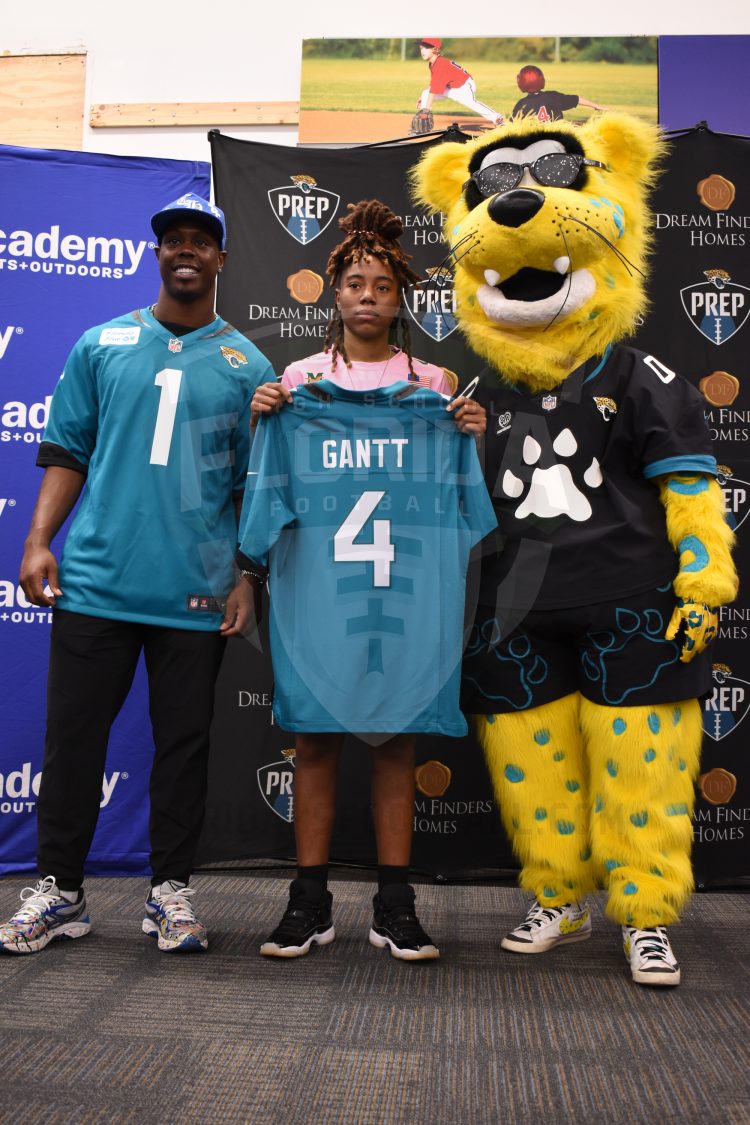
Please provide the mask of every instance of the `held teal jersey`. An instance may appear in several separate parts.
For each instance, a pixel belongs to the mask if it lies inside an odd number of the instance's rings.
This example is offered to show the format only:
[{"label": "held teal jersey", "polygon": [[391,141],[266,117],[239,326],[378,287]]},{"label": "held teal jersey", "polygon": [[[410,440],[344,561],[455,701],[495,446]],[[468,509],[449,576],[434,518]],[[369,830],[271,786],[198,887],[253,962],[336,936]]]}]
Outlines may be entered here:
[{"label": "held teal jersey", "polygon": [[52,399],[39,464],[61,464],[53,456],[45,461],[44,449],[62,449],[88,475],[82,500],[66,538],[60,566],[60,608],[89,615],[197,630],[217,630],[223,615],[222,603],[234,584],[233,567],[236,525],[232,494],[244,489],[250,445],[249,423],[250,401],[256,385],[274,377],[269,363],[250,342],[222,319],[175,339],[146,309],[142,309],[88,330],[73,348]]},{"label": "held teal jersey", "polygon": [[469,550],[497,525],[483,478],[474,438],[460,433],[442,395],[404,382],[366,392],[348,390],[326,380],[295,389],[291,403],[261,421],[252,451],[240,530],[240,557],[269,568],[271,650],[274,672],[274,717],[287,731],[380,733],[421,732],[460,736],[468,729],[457,704]]}]

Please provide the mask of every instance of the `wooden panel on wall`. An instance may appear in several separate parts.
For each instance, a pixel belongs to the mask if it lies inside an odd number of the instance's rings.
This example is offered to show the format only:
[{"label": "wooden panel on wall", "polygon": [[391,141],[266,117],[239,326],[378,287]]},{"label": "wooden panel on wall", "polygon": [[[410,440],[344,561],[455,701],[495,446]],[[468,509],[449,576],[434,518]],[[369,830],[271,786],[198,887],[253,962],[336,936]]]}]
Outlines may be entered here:
[{"label": "wooden panel on wall", "polygon": [[89,125],[94,128],[188,126],[251,125],[297,125],[299,121],[299,102],[255,102],[227,103],[118,103],[93,105],[90,109]]},{"label": "wooden panel on wall", "polygon": [[81,53],[67,54],[0,56],[0,143],[22,146],[81,150],[83,137],[86,55]]}]

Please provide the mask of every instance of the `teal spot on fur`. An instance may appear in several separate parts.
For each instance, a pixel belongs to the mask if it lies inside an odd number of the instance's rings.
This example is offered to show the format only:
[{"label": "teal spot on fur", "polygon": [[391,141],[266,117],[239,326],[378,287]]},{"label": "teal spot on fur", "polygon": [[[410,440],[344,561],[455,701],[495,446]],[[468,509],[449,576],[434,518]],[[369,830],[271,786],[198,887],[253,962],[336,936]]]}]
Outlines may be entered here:
[{"label": "teal spot on fur", "polygon": [[613,729],[615,735],[620,736],[626,731],[627,727],[627,723],[622,718],[618,718],[614,720],[612,725]]},{"label": "teal spot on fur", "polygon": [[485,719],[488,725],[492,725],[495,723],[496,719],[495,715],[487,715],[486,714]]},{"label": "teal spot on fur", "polygon": [[517,830],[520,826],[518,819],[514,817],[512,820],[512,826]]},{"label": "teal spot on fur", "polygon": [[648,717],[648,725],[651,732],[656,735],[660,732],[661,722],[659,717],[655,712],[651,712]]},{"label": "teal spot on fur", "polygon": [[690,482],[673,479],[668,482],[668,490],[676,494],[687,495],[696,495],[708,489],[708,479],[705,477],[699,477],[696,481]]},{"label": "teal spot on fur", "polygon": [[572,822],[559,820],[561,821],[557,821],[557,828],[559,833],[563,835],[572,835],[575,831],[575,826]]},{"label": "teal spot on fur", "polygon": [[684,772],[687,766],[687,762],[683,759],[679,759],[678,765],[678,769],[682,772]]},{"label": "teal spot on fur", "polygon": [[566,755],[564,751],[557,751],[553,756],[553,761],[559,762],[565,759]]},{"label": "teal spot on fur", "polygon": [[614,859],[608,859],[604,861],[604,866],[607,871],[612,871],[624,865],[621,862]]},{"label": "teal spot on fur", "polygon": [[611,275],[607,274],[604,279],[605,283],[610,289],[614,289],[616,285],[615,280]]},{"label": "teal spot on fur", "polygon": [[533,736],[535,742],[539,745],[543,746],[549,743],[551,736],[548,729],[540,729],[535,732]]},{"label": "teal spot on fur", "polygon": [[644,827],[647,823],[649,818],[647,810],[642,812],[631,814],[630,819],[631,823],[636,827]]},{"label": "teal spot on fur", "polygon": [[686,562],[681,566],[681,573],[695,573],[704,570],[709,563],[710,559],[709,553],[703,542],[697,536],[689,535],[682,539],[678,545],[678,553],[681,555],[686,552],[690,552],[693,556],[692,561]]},{"label": "teal spot on fur", "polygon": [[592,852],[590,848],[584,848],[580,853],[580,858],[582,862],[588,861],[591,857]]},{"label": "teal spot on fur", "polygon": [[587,319],[590,321],[597,319],[600,314],[598,310],[594,310],[589,313]]},{"label": "teal spot on fur", "polygon": [[594,808],[594,812],[597,813],[601,812],[604,807],[604,802],[603,798],[599,795],[597,795]]},{"label": "teal spot on fur", "polygon": [[628,914],[626,922],[626,925],[632,925],[634,920],[634,916],[632,914]]},{"label": "teal spot on fur", "polygon": [[454,227],[452,233],[454,234],[458,234],[460,229],[460,226],[458,225]]},{"label": "teal spot on fur", "polygon": [[631,896],[637,893],[638,889],[637,885],[629,881],[623,888],[623,894],[627,896]]},{"label": "teal spot on fur", "polygon": [[661,877],[663,877],[663,873],[658,867],[654,866],[649,870],[651,874]]},{"label": "teal spot on fur", "polygon": [[574,793],[580,789],[580,784],[576,781],[571,779],[566,782],[566,788],[569,792]]},{"label": "teal spot on fur", "polygon": [[614,778],[618,775],[618,765],[614,760],[610,759],[607,764],[607,770],[610,776]]},{"label": "teal spot on fur", "polygon": [[548,814],[545,808],[540,807],[535,810],[535,819],[538,821],[542,821],[546,819]]},{"label": "teal spot on fur", "polygon": [[543,893],[544,897],[551,898],[556,897],[557,893],[555,889],[548,886],[544,888]]},{"label": "teal spot on fur", "polygon": [[566,881],[565,880],[564,885],[567,889],[573,890],[575,886],[574,882],[570,881]]},{"label": "teal spot on fur", "polygon": [[668,816],[688,815],[688,804],[680,803],[666,806],[665,811]]},{"label": "teal spot on fur", "polygon": [[510,764],[505,767],[504,773],[507,780],[512,783],[518,783],[524,780],[525,776],[524,772],[520,767]]},{"label": "teal spot on fur", "polygon": [[656,757],[656,751],[652,749],[648,749],[644,754],[644,760],[648,763],[653,762]]},{"label": "teal spot on fur", "polygon": [[677,707],[673,709],[672,719],[673,725],[676,726],[680,723],[682,715],[681,708]]}]

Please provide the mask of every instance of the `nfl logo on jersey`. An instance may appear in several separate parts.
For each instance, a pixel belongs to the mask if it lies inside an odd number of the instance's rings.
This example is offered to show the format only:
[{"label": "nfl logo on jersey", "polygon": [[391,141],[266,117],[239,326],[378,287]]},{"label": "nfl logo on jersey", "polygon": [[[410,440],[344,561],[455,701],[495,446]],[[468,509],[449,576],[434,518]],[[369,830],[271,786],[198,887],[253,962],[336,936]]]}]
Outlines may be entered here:
[{"label": "nfl logo on jersey", "polygon": [[719,741],[732,732],[745,717],[750,707],[750,695],[747,690],[750,685],[745,681],[733,676],[730,668],[724,664],[714,664],[712,671],[714,686],[712,695],[704,701],[703,725],[705,733],[715,741]]},{"label": "nfl logo on jersey", "polygon": [[291,177],[294,186],[273,188],[268,191],[268,196],[271,207],[277,219],[288,233],[298,242],[305,245],[317,238],[329,225],[337,212],[341,196],[318,187],[316,182],[311,176],[297,175]]}]

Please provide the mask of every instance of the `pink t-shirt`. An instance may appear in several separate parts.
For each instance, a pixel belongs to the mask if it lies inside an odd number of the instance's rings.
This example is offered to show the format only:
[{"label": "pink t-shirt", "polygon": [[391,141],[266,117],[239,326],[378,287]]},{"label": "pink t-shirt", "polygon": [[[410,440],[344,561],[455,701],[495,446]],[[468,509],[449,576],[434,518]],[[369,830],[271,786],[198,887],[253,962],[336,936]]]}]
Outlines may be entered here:
[{"label": "pink t-shirt", "polygon": [[354,361],[348,368],[339,354],[336,358],[335,367],[332,371],[331,353],[322,352],[293,362],[285,369],[280,382],[290,389],[302,384],[328,379],[342,387],[360,391],[366,391],[403,381],[416,382],[420,385],[448,396],[455,392],[443,368],[414,358],[412,364],[417,380],[409,372],[408,358],[403,351],[393,349],[391,358],[385,361],[371,362]]}]

